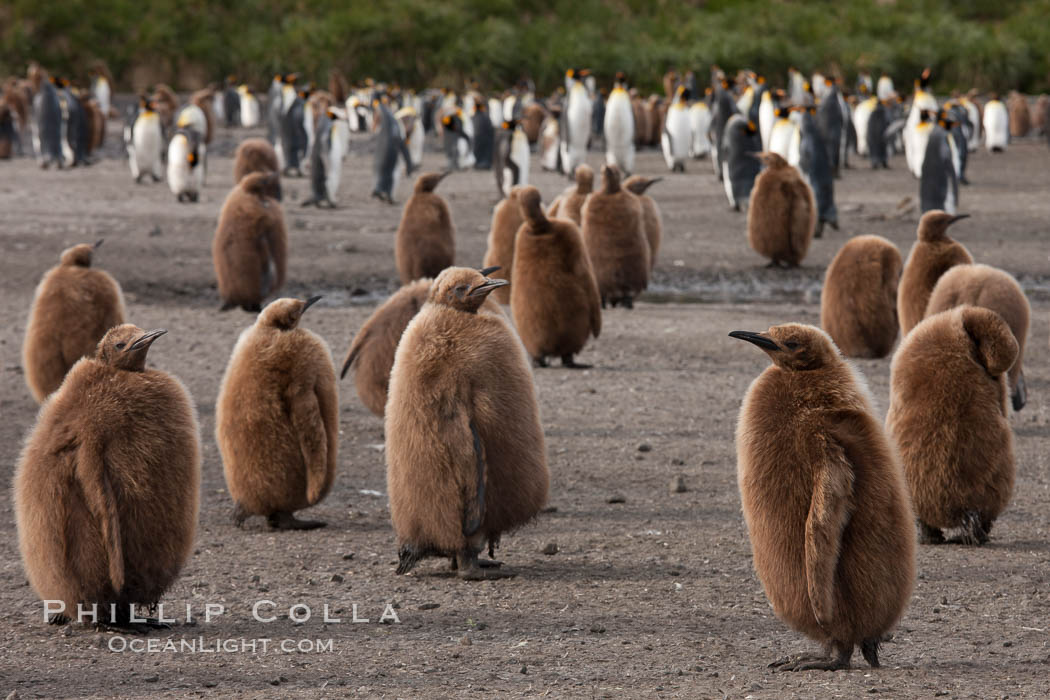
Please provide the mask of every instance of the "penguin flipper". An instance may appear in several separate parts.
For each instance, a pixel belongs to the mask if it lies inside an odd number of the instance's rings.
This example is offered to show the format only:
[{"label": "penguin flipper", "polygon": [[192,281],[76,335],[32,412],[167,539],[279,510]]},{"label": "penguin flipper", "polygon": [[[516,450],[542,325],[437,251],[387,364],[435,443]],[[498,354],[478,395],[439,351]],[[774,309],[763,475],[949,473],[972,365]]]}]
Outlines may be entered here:
[{"label": "penguin flipper", "polygon": [[363,328],[355,337],[352,342],[341,370],[340,379],[344,378],[359,354],[369,339],[370,333],[370,328]]},{"label": "penguin flipper", "polygon": [[907,122],[906,119],[897,119],[890,123],[883,132],[883,138],[887,141],[889,141],[896,137],[905,127]]},{"label": "penguin flipper", "polygon": [[324,401],[320,393],[320,387],[301,387],[287,398],[290,420],[298,439],[305,469],[308,503],[315,504],[325,495],[327,484],[328,442],[322,413]]},{"label": "penguin flipper", "polygon": [[850,519],[852,512],[854,469],[847,456],[845,448],[832,436],[828,435],[821,465],[816,465],[812,498],[805,530],[805,562],[808,594],[813,613],[818,623],[825,626],[835,617],[835,578],[839,560],[842,534]]},{"label": "penguin flipper", "polygon": [[467,537],[473,536],[480,528],[485,516],[485,498],[486,476],[485,449],[475,424],[472,419],[469,425],[472,438],[476,472],[474,493],[468,496],[464,505],[463,528],[463,534]]},{"label": "penguin flipper", "polygon": [[125,580],[124,559],[119,516],[115,496],[106,473],[106,467],[101,446],[90,442],[85,442],[80,445],[76,455],[75,475],[81,486],[81,490],[88,509],[99,524],[108,561],[109,579],[114,591],[118,593],[123,589]]}]

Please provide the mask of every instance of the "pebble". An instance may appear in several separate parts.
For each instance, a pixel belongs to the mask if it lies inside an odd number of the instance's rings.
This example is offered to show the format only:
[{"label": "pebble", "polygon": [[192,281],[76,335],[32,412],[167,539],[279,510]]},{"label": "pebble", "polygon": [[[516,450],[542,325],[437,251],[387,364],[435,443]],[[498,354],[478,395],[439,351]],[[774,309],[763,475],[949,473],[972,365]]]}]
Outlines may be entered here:
[{"label": "pebble", "polygon": [[600,624],[595,624],[590,627],[590,631],[593,633],[600,634],[605,632],[606,630],[605,626]]},{"label": "pebble", "polygon": [[333,574],[331,578],[331,582],[341,583],[344,581],[344,577],[342,575],[338,574]]},{"label": "pebble", "polygon": [[556,555],[559,551],[558,545],[554,542],[550,542],[545,545],[541,551],[545,555]]},{"label": "pebble", "polygon": [[18,700],[19,696],[17,692],[18,691],[13,691],[6,696],[6,700]]},{"label": "pebble", "polygon": [[611,496],[607,499],[607,503],[612,504],[621,504],[626,502],[626,497],[620,494],[616,494]]},{"label": "pebble", "polygon": [[527,666],[523,664],[520,669],[520,673],[523,674],[527,674],[528,672]]},{"label": "pebble", "polygon": [[649,452],[652,450],[652,446],[647,443],[642,443],[638,445],[637,450],[640,452]]},{"label": "pebble", "polygon": [[418,607],[419,610],[430,610],[435,609],[440,607],[439,603],[430,602],[426,603],[421,603]]},{"label": "pebble", "polygon": [[354,553],[350,552],[352,553],[347,553],[342,556],[343,561],[344,560],[352,560],[354,557]]},{"label": "pebble", "polygon": [[154,683],[159,681],[159,676],[155,675],[151,675],[151,676],[146,677],[142,680],[147,683]]},{"label": "pebble", "polygon": [[203,687],[208,688],[213,688],[218,686],[217,682],[213,681],[206,681],[203,683]]},{"label": "pebble", "polygon": [[472,646],[472,641],[468,635],[464,635],[459,641],[460,646]]},{"label": "pebble", "polygon": [[688,491],[685,481],[684,475],[678,475],[671,479],[669,489],[671,493],[683,493]]}]

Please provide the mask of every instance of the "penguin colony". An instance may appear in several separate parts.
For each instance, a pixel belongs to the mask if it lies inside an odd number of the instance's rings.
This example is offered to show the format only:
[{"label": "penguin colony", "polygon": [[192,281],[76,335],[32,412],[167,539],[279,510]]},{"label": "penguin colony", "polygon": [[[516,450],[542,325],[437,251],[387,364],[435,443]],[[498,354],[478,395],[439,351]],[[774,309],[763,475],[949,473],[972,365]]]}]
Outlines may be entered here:
[{"label": "penguin colony", "polygon": [[[216,406],[216,435],[237,523],[260,514],[276,529],[311,529],[325,524],[293,516],[323,499],[335,478],[338,449],[337,382],[329,348],[299,320],[318,297],[269,301],[285,284],[289,243],[282,210],[280,177],[310,176],[311,204],[334,206],[351,135],[375,131],[373,197],[391,204],[399,182],[421,165],[425,135],[440,133],[451,169],[418,177],[392,244],[402,287],[356,332],[341,371],[352,371],[360,400],[385,423],[388,490],[401,574],[428,556],[448,557],[462,579],[508,576],[492,557],[503,535],[531,522],[547,502],[550,478],[530,361],[543,368],[553,356],[570,368],[591,337],[598,339],[606,305],[630,307],[649,282],[664,231],[658,206],[646,189],[660,179],[633,173],[637,148],[660,147],[670,172],[685,172],[687,159],[709,157],[733,209],[746,211],[749,245],[777,265],[798,266],[825,223],[838,230],[833,184],[850,166],[850,149],[881,169],[900,151],[918,184],[922,218],[906,264],[894,244],[877,236],[857,236],[842,245],[825,275],[819,328],[795,324],[730,334],[762,349],[773,363],[754,381],[741,406],[737,434],[738,483],[757,574],[778,618],[823,646],[825,654],[774,661],[776,670],[847,669],[856,647],[876,667],[880,643],[904,614],[915,578],[915,524],[921,542],[983,544],[1011,498],[1015,469],[1007,396],[1020,411],[1027,398],[1022,364],[1031,308],[1011,275],[979,263],[945,232],[955,223],[967,155],[983,144],[996,154],[1045,123],[1046,102],[1032,114],[1023,95],[991,96],[981,113],[972,94],[937,103],[924,70],[907,111],[887,75],[847,97],[842,80],[790,73],[785,90],[746,70],[732,80],[713,67],[710,87],[698,92],[695,77],[667,72],[664,97],[645,97],[619,72],[606,98],[586,69],[568,70],[564,89],[543,100],[525,80],[496,99],[477,90],[416,93],[373,83],[354,88],[334,74],[326,91],[300,84],[296,73],[275,75],[264,111],[251,88],[232,77],[181,102],[168,86],[158,85],[125,114],[124,145],[134,182],[166,180],[177,201],[196,202],[205,186],[207,149],[218,129],[267,124],[268,138],[242,141],[212,247],[222,307],[260,312],[232,351]],[[69,248],[39,284],[29,316],[23,353],[27,385],[42,407],[15,472],[14,501],[24,567],[35,594],[75,610],[78,603],[118,606],[111,624],[131,625],[127,604],[155,604],[175,579],[193,547],[200,473],[199,430],[192,398],[176,378],[146,366],[146,352],[161,334],[126,324],[121,288],[107,273],[91,268],[92,246]],[[91,89],[81,90],[34,64],[23,81],[7,81],[0,106],[0,158],[33,154],[43,168],[91,165],[112,113],[112,81],[104,64],[91,68]],[[450,171],[470,167],[494,170],[498,192],[483,270],[454,266],[454,233],[449,204],[433,190]],[[887,425],[879,425],[864,379],[842,356],[882,358],[894,351]],[[529,178],[529,146],[542,138],[551,140],[543,164],[575,179],[546,212]],[[599,187],[585,159],[598,145],[605,151]],[[149,520],[129,516],[144,507],[158,514]]]}]

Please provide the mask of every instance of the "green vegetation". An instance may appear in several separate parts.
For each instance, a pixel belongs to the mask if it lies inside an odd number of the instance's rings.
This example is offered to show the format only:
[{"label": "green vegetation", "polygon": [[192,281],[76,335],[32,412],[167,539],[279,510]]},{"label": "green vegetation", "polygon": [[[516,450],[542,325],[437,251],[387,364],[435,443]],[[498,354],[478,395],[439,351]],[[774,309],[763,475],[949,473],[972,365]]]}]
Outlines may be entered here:
[{"label": "green vegetation", "polygon": [[558,84],[566,67],[590,67],[606,81],[616,70],[625,70],[643,88],[656,88],[667,67],[693,68],[702,82],[712,62],[731,72],[746,66],[773,77],[774,85],[783,81],[788,66],[844,73],[851,84],[858,67],[891,74],[899,85],[908,86],[925,65],[932,66],[937,90],[1019,88],[1032,93],[1050,88],[1050,0],[826,0],[809,2],[784,0],[548,0],[227,0],[223,4],[193,0],[5,0],[0,7],[0,75],[23,72],[29,59],[36,59],[56,73],[82,78],[91,59],[105,59],[123,90],[151,80],[164,80],[185,88],[232,73],[263,88],[275,70],[294,70],[324,85],[329,67],[339,67],[352,81],[368,76],[412,86],[457,85],[475,77],[486,87],[504,87],[527,73],[543,92]]}]

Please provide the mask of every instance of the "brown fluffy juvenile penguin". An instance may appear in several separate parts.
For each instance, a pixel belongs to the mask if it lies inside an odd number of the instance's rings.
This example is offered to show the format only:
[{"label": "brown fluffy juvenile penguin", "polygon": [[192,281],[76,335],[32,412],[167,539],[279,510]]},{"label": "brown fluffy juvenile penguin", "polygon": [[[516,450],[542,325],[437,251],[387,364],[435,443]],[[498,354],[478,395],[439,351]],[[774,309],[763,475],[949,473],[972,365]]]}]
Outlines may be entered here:
[{"label": "brown fluffy juvenile penguin", "polygon": [[895,245],[883,237],[872,235],[862,235],[851,239],[839,250],[826,271],[821,297],[821,325],[847,357],[880,358],[888,355],[897,339],[899,326],[897,316],[897,290],[902,268],[901,254]]},{"label": "brown fluffy juvenile penguin", "polygon": [[609,302],[615,307],[619,302],[627,308],[633,308],[633,298],[648,286],[650,271],[650,251],[642,227],[642,205],[637,197],[621,187],[621,174],[616,166],[605,165],[602,169],[602,189],[593,193],[587,198],[581,213],[583,238],[599,289],[602,308]]},{"label": "brown fluffy juvenile penguin", "polygon": [[227,197],[222,208],[212,247],[213,262],[220,296],[223,300],[222,311],[240,305],[245,311],[259,311],[265,298],[281,289],[285,280],[288,245],[287,233],[282,209],[277,198],[280,194],[279,175],[275,172],[260,172],[246,175]]},{"label": "brown fluffy juvenile penguin", "polygon": [[416,181],[413,194],[405,205],[395,239],[395,258],[402,284],[425,277],[432,277],[453,264],[455,231],[448,205],[442,197],[434,192],[436,187],[451,171],[440,173],[423,173]]},{"label": "brown fluffy juvenile penguin", "polygon": [[956,265],[941,276],[931,294],[925,313],[927,317],[952,308],[966,304],[989,309],[999,314],[1010,328],[1018,345],[1017,361],[1009,368],[1008,381],[1014,410],[1021,410],[1026,403],[1027,393],[1023,370],[1023,357],[1030,320],[1030,305],[1023,291],[1015,278],[1005,271],[983,264]]},{"label": "brown fluffy juvenile penguin", "polygon": [[70,368],[82,357],[93,355],[99,341],[109,329],[124,322],[125,310],[121,287],[106,271],[91,268],[93,252],[103,243],[100,239],[95,245],[79,244],[63,251],[59,265],[46,272],[37,288],[30,309],[23,349],[23,364],[26,382],[36,400],[40,402],[59,387]]},{"label": "brown fluffy juvenile penguin", "polygon": [[897,306],[902,337],[923,319],[929,297],[939,278],[952,266],[972,263],[973,259],[965,247],[952,239],[946,233],[947,228],[957,221],[968,218],[968,214],[952,215],[940,210],[934,210],[925,213],[920,219],[917,231],[917,241],[913,246],[904,265],[898,289]]},{"label": "brown fluffy juvenile penguin", "polygon": [[758,156],[766,167],[755,179],[747,214],[748,239],[750,247],[756,252],[771,260],[769,267],[797,267],[807,254],[815,230],[817,214],[813,191],[795,167],[789,165],[783,157],[773,152],[761,152]]},{"label": "brown fluffy juvenile penguin", "polygon": [[[233,175],[234,185],[238,184],[247,174],[258,172],[267,172],[278,173],[280,169],[275,149],[265,138],[249,138],[241,142],[237,147],[234,158]],[[280,195],[276,199],[281,200]]]},{"label": "brown fluffy juvenile penguin", "polygon": [[462,579],[499,577],[498,562],[477,559],[487,542],[491,558],[502,534],[526,524],[536,516],[547,500],[549,475],[535,389],[526,352],[504,316],[477,312],[489,291],[508,283],[465,268],[448,268],[434,280],[427,303],[408,326],[398,346],[391,376],[385,421],[387,480],[391,514],[399,548],[398,573],[406,573],[425,556],[449,556]]},{"label": "brown fluffy juvenile penguin", "polygon": [[773,327],[762,334],[736,330],[729,335],[753,343],[768,354],[773,363],[751,385],[743,401],[736,436],[739,489],[753,551],[755,569],[776,615],[790,626],[825,646],[826,655],[782,659],[770,665],[778,670],[847,669],[856,645],[870,665],[877,668],[879,642],[900,618],[908,602],[915,578],[915,533],[905,480],[895,452],[876,417],[865,381],[839,353],[828,335],[815,327],[791,323]]},{"label": "brown fluffy juvenile penguin", "polygon": [[1015,91],[1010,91],[1007,101],[1007,106],[1009,118],[1009,130],[1011,138],[1021,138],[1026,137],[1031,130],[1032,120],[1027,98],[1023,95]]},{"label": "brown fluffy juvenile penguin", "polygon": [[520,204],[526,223],[518,232],[515,247],[513,283],[511,287],[511,310],[515,326],[528,353],[540,367],[546,367],[548,356],[560,357],[563,367],[586,368],[590,366],[575,363],[573,356],[581,351],[590,336],[598,337],[601,327],[601,309],[597,284],[577,225],[565,219],[547,219],[543,212],[538,189],[529,186],[520,194]]},{"label": "brown fluffy juvenile penguin", "polygon": [[644,234],[650,248],[650,271],[654,268],[657,255],[662,239],[662,220],[659,208],[651,196],[646,193],[649,187],[661,181],[662,177],[649,178],[639,175],[633,175],[624,182],[624,187],[638,197],[642,207],[642,222]]},{"label": "brown fluffy juvenile penguin", "polygon": [[582,223],[581,212],[583,205],[593,189],[594,172],[592,168],[584,163],[578,166],[574,172],[575,180],[575,185],[568,188],[557,198],[548,211],[548,216],[570,220],[579,227]]},{"label": "brown fluffy juvenile penguin", "polygon": [[215,118],[212,105],[215,92],[213,88],[204,88],[191,94],[189,102],[194,105],[200,108],[204,114],[206,122],[206,128],[203,136],[205,144],[210,144],[212,140],[215,129]]},{"label": "brown fluffy juvenile penguin", "polygon": [[77,615],[77,605],[98,606],[96,622],[125,626],[130,623],[130,604],[154,605],[174,581],[192,551],[198,508],[201,456],[196,411],[189,392],[175,376],[145,366],[148,348],[165,330],[145,331],[126,323],[108,330],[94,355],[76,362],[62,386],[45,402],[28,437],[14,477],[14,505],[23,563],[32,588],[41,599],[62,601],[65,610],[52,616],[51,623],[63,622]]},{"label": "brown fluffy juvenile penguin", "polygon": [[1007,372],[1017,358],[1018,346],[1008,325],[998,314],[988,309],[966,305],[929,316],[905,336],[891,363],[890,402],[886,420],[887,429],[899,449],[920,529],[920,541],[926,544],[944,543],[943,528],[963,528],[958,541],[968,544],[984,544],[994,521],[1010,501],[1015,471],[1011,428],[1007,414]]},{"label": "brown fluffy juvenile penguin", "polygon": [[305,301],[289,298],[278,299],[266,306],[255,323],[240,335],[225,372],[216,404],[216,438],[221,453],[227,486],[235,504],[234,521],[239,527],[249,515],[264,515],[273,529],[311,529],[324,526],[325,522],[298,520],[292,513],[320,502],[328,492],[335,476],[338,441],[338,402],[335,373],[328,346],[322,338],[298,325],[303,313],[321,297],[315,296]]},{"label": "brown fluffy juvenile penguin", "polygon": [[[523,186],[514,186],[506,198],[500,201],[494,208],[491,227],[488,239],[488,245],[483,264],[486,268],[498,267],[498,271],[490,274],[493,278],[511,281],[516,233],[524,222],[520,207],[519,196]],[[490,293],[490,298],[501,304],[510,304],[509,286],[502,286]]]},{"label": "brown fluffy juvenile penguin", "polygon": [[[342,367],[340,378],[344,378],[353,366],[355,386],[359,397],[366,407],[379,417],[384,417],[391,369],[398,343],[406,327],[426,302],[432,281],[427,277],[403,286],[374,311],[354,337]],[[480,311],[502,315],[502,310],[489,294]],[[492,275],[498,268],[489,267],[482,271]]]}]

